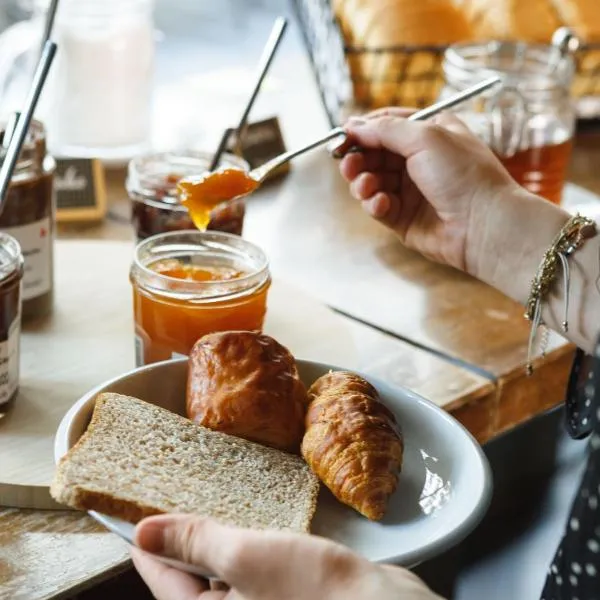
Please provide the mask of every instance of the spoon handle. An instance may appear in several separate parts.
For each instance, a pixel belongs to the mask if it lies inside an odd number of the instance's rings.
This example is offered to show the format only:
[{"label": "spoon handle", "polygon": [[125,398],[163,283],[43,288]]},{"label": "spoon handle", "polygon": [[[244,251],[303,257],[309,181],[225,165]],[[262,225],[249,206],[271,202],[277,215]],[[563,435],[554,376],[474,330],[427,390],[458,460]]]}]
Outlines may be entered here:
[{"label": "spoon handle", "polygon": [[340,126],[331,130],[324,136],[303,147],[287,152],[276,157],[252,171],[252,177],[261,183],[266,178],[268,174],[294,158],[302,154],[326,143],[340,136],[345,136],[345,131]]},{"label": "spoon handle", "polygon": [[[437,114],[443,110],[453,107],[481,93],[502,81],[499,76],[493,76],[458,93],[444,100],[437,102],[432,105],[409,116],[408,119],[417,121],[427,119]],[[252,171],[252,177],[261,183],[268,176],[270,172],[278,168],[290,160],[302,154],[328,142],[340,136],[345,136],[345,132],[343,128],[337,127],[328,132],[325,136],[303,147],[283,154],[275,158]],[[344,144],[345,139],[334,151],[334,157],[341,158],[340,149]]]}]

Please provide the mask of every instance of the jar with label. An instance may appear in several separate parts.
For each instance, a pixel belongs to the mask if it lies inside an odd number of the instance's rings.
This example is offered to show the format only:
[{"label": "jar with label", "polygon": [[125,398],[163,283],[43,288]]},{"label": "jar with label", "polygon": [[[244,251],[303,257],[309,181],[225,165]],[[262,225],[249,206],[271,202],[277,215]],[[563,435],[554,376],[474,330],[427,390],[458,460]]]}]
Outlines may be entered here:
[{"label": "jar with label", "polygon": [[[190,152],[181,153],[160,153],[139,157],[130,161],[126,185],[132,204],[132,221],[138,241],[163,232],[196,229],[187,209],[180,204],[176,189],[178,181],[185,177],[201,175],[208,170],[213,155],[208,152]],[[213,210],[208,230],[220,231],[242,236],[245,211],[245,201],[243,197],[222,204]],[[235,168],[250,171],[249,163],[235,155],[226,153],[221,157],[220,168]]]},{"label": "jar with label", "polygon": [[445,98],[493,75],[502,75],[503,83],[492,88],[482,95],[460,105],[454,111],[472,130],[488,143],[517,182],[529,190],[555,203],[560,204],[571,155],[576,117],[576,110],[570,92],[574,74],[574,62],[570,53],[554,45],[533,45],[509,42],[478,43],[452,45],[445,53],[443,67],[446,83],[441,98]]},{"label": "jar with label", "polygon": [[3,210],[0,216],[0,230],[14,237],[18,242],[25,260],[22,297],[23,301],[23,320],[41,317],[51,312],[53,301],[53,247],[55,204],[53,184],[56,165],[54,159],[47,153],[45,129],[39,121],[33,121],[31,125],[13,174],[7,193]]},{"label": "jar with label", "polygon": [[233,330],[262,330],[267,306],[267,296],[271,281],[267,258],[261,249],[237,236],[221,232],[201,232],[197,230],[165,233],[150,237],[138,244],[136,248],[130,278],[133,288],[136,360],[137,366],[182,356],[187,356],[198,339],[208,333]]},{"label": "jar with label", "polygon": [[14,238],[4,233],[0,233],[0,415],[6,412],[14,403],[18,393],[19,382],[21,317],[21,286],[24,262],[20,246]]}]

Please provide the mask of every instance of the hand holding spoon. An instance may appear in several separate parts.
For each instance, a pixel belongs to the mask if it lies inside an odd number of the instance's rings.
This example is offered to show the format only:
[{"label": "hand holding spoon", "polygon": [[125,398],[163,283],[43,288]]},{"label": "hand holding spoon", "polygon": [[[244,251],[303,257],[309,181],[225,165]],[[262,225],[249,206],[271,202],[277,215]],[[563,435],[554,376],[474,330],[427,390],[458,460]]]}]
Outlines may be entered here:
[{"label": "hand holding spoon", "polygon": [[[179,182],[178,189],[182,204],[188,208],[191,218],[198,229],[205,230],[209,222],[211,210],[223,202],[242,197],[257,189],[273,171],[294,158],[339,137],[346,136],[343,128],[337,127],[321,138],[299,149],[285,153],[252,170],[247,173],[238,169],[225,169],[209,172],[203,175],[184,179]],[[411,115],[408,119],[416,121],[428,119],[441,111],[454,106],[483,92],[500,82],[501,78],[496,76],[485,80],[449,98]]]}]

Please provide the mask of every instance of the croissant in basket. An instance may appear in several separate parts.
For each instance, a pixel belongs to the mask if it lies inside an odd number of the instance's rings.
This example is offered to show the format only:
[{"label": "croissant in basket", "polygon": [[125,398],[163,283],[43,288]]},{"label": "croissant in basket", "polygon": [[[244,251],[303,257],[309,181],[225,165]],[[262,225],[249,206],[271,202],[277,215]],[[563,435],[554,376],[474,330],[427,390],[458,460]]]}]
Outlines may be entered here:
[{"label": "croissant in basket", "polygon": [[377,392],[373,386],[357,375],[349,372],[332,372],[318,379],[309,390],[310,403],[306,418],[306,431],[302,443],[302,455],[313,471],[341,502],[350,506],[371,520],[380,520],[385,514],[389,498],[396,489],[403,456],[403,440],[394,416],[380,400]]}]

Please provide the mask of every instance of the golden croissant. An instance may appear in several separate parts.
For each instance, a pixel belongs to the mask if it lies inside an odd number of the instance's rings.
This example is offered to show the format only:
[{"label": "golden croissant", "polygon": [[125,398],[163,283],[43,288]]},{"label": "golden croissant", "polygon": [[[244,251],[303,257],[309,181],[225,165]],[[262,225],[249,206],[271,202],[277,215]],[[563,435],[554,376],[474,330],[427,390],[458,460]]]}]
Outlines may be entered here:
[{"label": "golden croissant", "polygon": [[345,372],[332,372],[318,379],[309,390],[310,405],[306,417],[306,430],[301,447],[302,455],[314,472],[331,491],[338,500],[352,507],[371,520],[380,520],[384,516],[389,499],[396,489],[403,456],[403,439],[393,413],[380,401],[378,393],[373,386],[356,374]]}]

